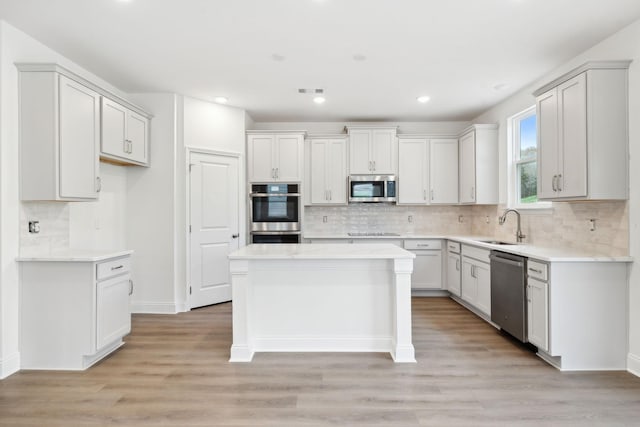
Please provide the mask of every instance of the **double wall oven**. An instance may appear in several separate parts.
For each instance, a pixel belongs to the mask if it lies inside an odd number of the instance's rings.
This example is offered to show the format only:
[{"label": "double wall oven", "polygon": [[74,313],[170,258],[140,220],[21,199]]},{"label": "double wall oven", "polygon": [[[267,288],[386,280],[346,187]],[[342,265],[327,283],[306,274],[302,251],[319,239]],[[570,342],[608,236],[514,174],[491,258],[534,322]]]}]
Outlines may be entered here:
[{"label": "double wall oven", "polygon": [[269,184],[252,184],[249,196],[250,208],[250,243],[301,243],[301,199],[299,189],[299,184],[271,183]]}]

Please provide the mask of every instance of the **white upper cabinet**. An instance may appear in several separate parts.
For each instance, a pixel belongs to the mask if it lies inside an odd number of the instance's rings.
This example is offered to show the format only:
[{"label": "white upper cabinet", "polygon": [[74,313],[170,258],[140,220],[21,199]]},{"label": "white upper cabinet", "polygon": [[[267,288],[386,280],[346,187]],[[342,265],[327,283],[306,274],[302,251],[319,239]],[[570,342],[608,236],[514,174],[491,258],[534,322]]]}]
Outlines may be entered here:
[{"label": "white upper cabinet", "polygon": [[396,174],[397,132],[397,127],[373,128],[348,127],[349,143],[349,174]]},{"label": "white upper cabinet", "polygon": [[22,200],[81,201],[97,199],[100,188],[99,169],[100,95],[92,89],[53,70],[31,72],[28,68],[22,69],[19,64],[20,76],[20,184]]},{"label": "white upper cabinet", "polygon": [[539,163],[538,168],[538,193],[540,199],[555,200],[600,200],[628,198],[628,103],[627,71],[630,61],[605,61],[586,63],[541,88],[535,92],[537,110]]},{"label": "white upper cabinet", "polygon": [[430,191],[429,196],[431,204],[458,204],[458,163],[459,159],[458,154],[458,140],[454,139],[431,139],[429,143],[430,147],[429,164],[429,173]]},{"label": "white upper cabinet", "polygon": [[110,99],[103,97],[101,113],[102,121],[101,150],[101,158],[119,163],[148,166],[149,128],[149,119],[142,115]]},{"label": "white upper cabinet", "polygon": [[332,137],[330,138],[311,138],[307,141],[310,158],[310,170],[309,174],[310,186],[310,204],[315,205],[347,204],[347,144],[346,137]]},{"label": "white upper cabinet", "polygon": [[397,204],[423,205],[428,203],[429,181],[429,140],[425,138],[410,138],[400,137],[398,144],[398,184]]},{"label": "white upper cabinet", "polygon": [[459,203],[464,204],[498,204],[498,125],[474,125],[462,133],[459,139]]},{"label": "white upper cabinet", "polygon": [[304,132],[254,132],[248,133],[247,142],[248,172],[249,182],[301,182],[303,174],[304,144]]}]

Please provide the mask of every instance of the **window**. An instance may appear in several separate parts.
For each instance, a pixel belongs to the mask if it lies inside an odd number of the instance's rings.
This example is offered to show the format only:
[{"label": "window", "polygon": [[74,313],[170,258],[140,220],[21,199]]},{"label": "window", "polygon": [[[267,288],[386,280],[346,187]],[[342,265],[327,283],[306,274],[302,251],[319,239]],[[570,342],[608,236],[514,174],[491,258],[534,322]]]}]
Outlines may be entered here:
[{"label": "window", "polygon": [[549,202],[539,202],[537,196],[537,150],[536,127],[536,114],[535,105],[509,119],[510,129],[511,172],[510,177],[510,206],[521,208],[547,208],[551,206]]}]

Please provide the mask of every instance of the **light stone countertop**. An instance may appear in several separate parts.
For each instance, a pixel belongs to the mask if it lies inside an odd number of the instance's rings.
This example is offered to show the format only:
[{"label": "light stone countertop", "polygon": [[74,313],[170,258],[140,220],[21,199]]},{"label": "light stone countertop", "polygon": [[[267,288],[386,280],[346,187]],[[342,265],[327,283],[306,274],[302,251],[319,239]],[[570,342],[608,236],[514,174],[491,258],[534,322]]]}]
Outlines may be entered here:
[{"label": "light stone countertop", "polygon": [[20,262],[96,262],[118,257],[130,255],[135,251],[131,250],[92,250],[69,249],[65,250],[55,251],[49,253],[39,254],[24,254],[15,259]]},{"label": "light stone countertop", "polygon": [[243,247],[229,255],[229,260],[248,259],[366,259],[411,259],[415,258],[415,254],[389,243],[369,244],[354,245],[345,243],[333,243],[329,244],[253,244]]},{"label": "light stone countertop", "polygon": [[303,239],[314,239],[318,240],[327,239],[396,239],[443,239],[455,241],[491,250],[498,250],[539,260],[549,262],[633,262],[633,258],[629,256],[610,256],[598,254],[593,254],[582,252],[577,249],[554,248],[531,245],[525,243],[519,244],[514,242],[508,241],[509,245],[499,245],[482,242],[485,240],[499,240],[492,237],[482,236],[463,236],[429,235],[407,234],[394,236],[384,235],[358,236],[350,236],[346,234],[321,235],[305,234]]}]

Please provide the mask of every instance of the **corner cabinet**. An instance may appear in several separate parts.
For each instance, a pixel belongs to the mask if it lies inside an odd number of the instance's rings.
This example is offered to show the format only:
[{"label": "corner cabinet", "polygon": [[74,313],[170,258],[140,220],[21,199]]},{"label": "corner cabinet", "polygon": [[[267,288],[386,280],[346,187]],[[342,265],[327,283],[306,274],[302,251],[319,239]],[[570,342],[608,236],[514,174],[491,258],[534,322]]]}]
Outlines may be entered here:
[{"label": "corner cabinet", "polygon": [[379,128],[347,126],[349,141],[349,174],[396,174],[397,138],[397,127],[381,127]]},{"label": "corner cabinet", "polygon": [[149,166],[149,117],[133,110],[111,99],[103,97],[101,112],[101,159],[122,164],[133,164],[143,166]]},{"label": "corner cabinet", "polygon": [[459,138],[459,200],[461,204],[498,204],[499,200],[498,187],[498,126],[490,124],[478,124],[466,129]]},{"label": "corner cabinet", "polygon": [[628,94],[627,71],[630,61],[597,61],[584,64],[534,92],[536,97],[538,148],[538,196],[544,200],[623,200],[628,198]]},{"label": "corner cabinet", "polygon": [[304,143],[305,131],[280,132],[253,131],[247,133],[248,182],[301,182],[303,177]]},{"label": "corner cabinet", "polygon": [[20,99],[19,103],[20,125],[20,200],[86,201],[97,200],[100,189],[99,166],[100,110],[100,95],[90,88],[56,71],[32,71],[17,65],[20,71],[19,82]]},{"label": "corner cabinet", "polygon": [[310,191],[310,205],[347,205],[347,137],[313,137],[307,139],[307,147],[309,159],[309,168],[308,187]]},{"label": "corner cabinet", "polygon": [[118,255],[95,258],[70,257],[66,258],[29,258],[19,259],[21,267],[21,305],[20,309],[21,327],[21,368],[30,369],[84,370],[124,344],[122,338],[131,331],[131,317],[129,299],[133,289],[130,273],[130,251]]}]

